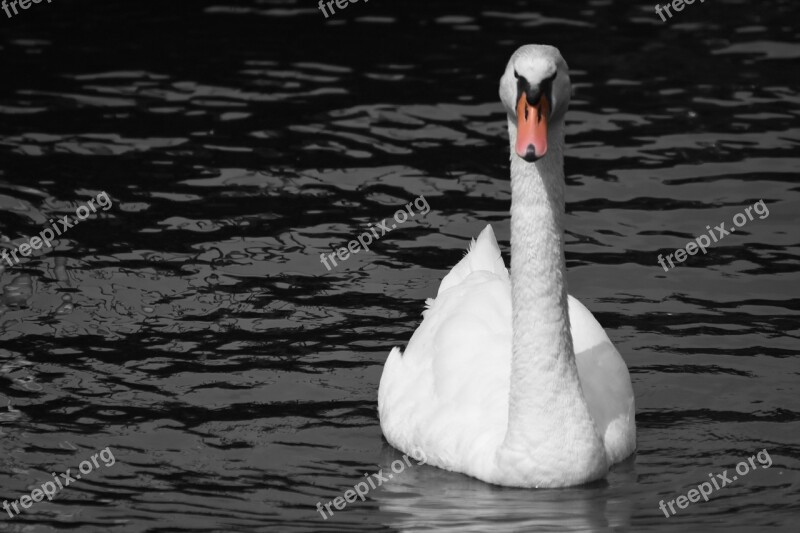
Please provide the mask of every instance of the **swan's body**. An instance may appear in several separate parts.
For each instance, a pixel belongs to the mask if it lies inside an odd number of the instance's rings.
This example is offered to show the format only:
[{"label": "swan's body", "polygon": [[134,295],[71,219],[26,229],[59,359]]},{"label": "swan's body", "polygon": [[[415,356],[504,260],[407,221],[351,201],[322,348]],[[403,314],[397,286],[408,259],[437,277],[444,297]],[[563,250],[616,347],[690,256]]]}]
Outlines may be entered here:
[{"label": "swan's body", "polygon": [[422,451],[428,464],[470,475],[487,482],[520,487],[555,487],[579,484],[604,477],[610,465],[628,457],[635,449],[634,398],[627,367],[598,322],[582,304],[566,294],[563,242],[563,118],[569,98],[567,66],[555,48],[535,45],[520,48],[512,57],[501,81],[500,96],[509,115],[512,186],[511,230],[512,266],[510,278],[490,226],[486,227],[463,260],[442,280],[436,299],[431,301],[404,354],[393,348],[386,363],[379,388],[379,411],[382,430],[390,444],[407,453]]}]

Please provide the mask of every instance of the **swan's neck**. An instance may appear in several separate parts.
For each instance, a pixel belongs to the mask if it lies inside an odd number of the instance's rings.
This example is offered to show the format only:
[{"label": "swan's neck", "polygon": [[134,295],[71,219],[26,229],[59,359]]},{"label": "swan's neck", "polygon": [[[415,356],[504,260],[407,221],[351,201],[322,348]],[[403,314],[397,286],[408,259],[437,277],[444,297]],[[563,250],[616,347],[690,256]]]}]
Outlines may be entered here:
[{"label": "swan's neck", "polygon": [[570,453],[578,451],[569,449],[573,442],[592,441],[598,438],[581,390],[571,338],[566,285],[563,226],[565,177],[563,167],[563,123],[554,124],[549,135],[551,142],[546,156],[532,164],[518,157],[514,149],[516,141],[516,125],[509,121],[509,133],[511,145],[511,268],[513,323],[512,358],[508,428],[504,445],[510,449],[526,450],[530,453]]}]

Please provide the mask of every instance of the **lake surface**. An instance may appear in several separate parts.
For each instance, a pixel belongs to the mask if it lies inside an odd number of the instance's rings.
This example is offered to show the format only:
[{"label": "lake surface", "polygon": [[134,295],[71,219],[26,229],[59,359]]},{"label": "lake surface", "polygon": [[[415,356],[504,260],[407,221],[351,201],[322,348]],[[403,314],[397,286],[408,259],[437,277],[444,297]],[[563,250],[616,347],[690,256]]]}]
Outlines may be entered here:
[{"label": "lake surface", "polygon": [[[800,152],[797,2],[697,1],[663,23],[650,4],[629,2],[361,2],[326,19],[312,2],[71,2],[34,5],[10,20],[0,15],[0,245],[11,250],[104,191],[114,204],[64,233],[47,253],[37,252],[0,272],[0,500],[16,500],[107,447],[116,459],[13,518],[1,511],[0,532],[255,531],[795,531],[800,508],[800,240],[798,234]],[[401,457],[382,438],[377,415],[377,387],[390,347],[404,346],[419,323],[424,303],[482,228],[491,222],[509,263],[508,141],[496,87],[511,51],[529,42],[555,44],[569,63],[575,92],[567,119],[567,253],[569,290],[595,314],[629,366],[637,403],[638,453],[596,484],[561,490],[522,490],[496,487],[414,462],[388,482],[326,520],[315,510]],[[422,195],[431,207],[329,271],[319,259]],[[666,273],[656,260],[761,201],[769,211]],[[771,461],[667,519],[658,507],[764,449]]]}]

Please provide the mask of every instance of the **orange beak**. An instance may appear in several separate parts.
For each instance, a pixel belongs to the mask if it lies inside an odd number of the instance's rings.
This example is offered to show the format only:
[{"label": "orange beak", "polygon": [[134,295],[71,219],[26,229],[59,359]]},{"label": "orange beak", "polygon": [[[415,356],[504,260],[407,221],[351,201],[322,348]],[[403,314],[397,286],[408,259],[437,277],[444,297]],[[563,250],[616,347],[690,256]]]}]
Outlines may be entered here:
[{"label": "orange beak", "polygon": [[516,152],[518,156],[530,162],[544,156],[547,150],[547,122],[550,112],[550,105],[546,96],[542,95],[538,103],[534,105],[530,105],[524,92],[520,97],[517,107],[518,129],[517,129]]}]

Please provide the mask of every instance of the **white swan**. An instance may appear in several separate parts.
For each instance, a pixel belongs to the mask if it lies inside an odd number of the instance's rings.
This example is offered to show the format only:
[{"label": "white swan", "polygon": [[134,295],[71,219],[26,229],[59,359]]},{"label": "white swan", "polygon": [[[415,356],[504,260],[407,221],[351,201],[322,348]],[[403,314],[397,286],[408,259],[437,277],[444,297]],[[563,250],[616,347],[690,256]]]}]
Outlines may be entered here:
[{"label": "white swan", "polygon": [[507,113],[511,152],[511,276],[505,267],[491,225],[485,228],[462,260],[442,280],[436,299],[428,299],[423,321],[410,340],[405,353],[394,347],[387,359],[380,382],[378,400],[381,427],[389,444],[406,453],[423,451],[427,464],[470,475],[489,483],[521,487],[559,487],[577,485],[604,477],[610,466],[633,453],[636,445],[634,396],[627,367],[598,322],[580,302],[566,293],[563,228],[565,180],[563,166],[564,119],[571,89],[567,66],[556,47],[529,44],[514,52],[500,81],[500,97]]}]

